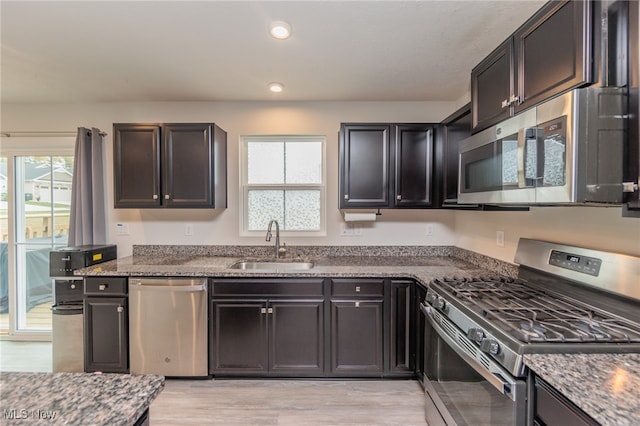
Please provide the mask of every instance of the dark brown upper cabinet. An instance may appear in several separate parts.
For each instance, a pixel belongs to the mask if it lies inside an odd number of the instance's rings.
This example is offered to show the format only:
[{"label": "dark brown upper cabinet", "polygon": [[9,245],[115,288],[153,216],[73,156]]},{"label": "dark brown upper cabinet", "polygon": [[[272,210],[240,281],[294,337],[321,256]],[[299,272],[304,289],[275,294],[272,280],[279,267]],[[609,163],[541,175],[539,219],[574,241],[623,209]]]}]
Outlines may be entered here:
[{"label": "dark brown upper cabinet", "polygon": [[341,125],[340,135],[339,160],[340,198],[339,203],[340,209],[375,208],[408,208],[430,207],[432,202],[433,142],[433,126],[429,124],[356,124],[346,123]]},{"label": "dark brown upper cabinet", "polygon": [[445,119],[441,124],[441,129],[439,135],[437,158],[437,163],[442,169],[438,174],[442,177],[441,187],[442,195],[441,203],[443,207],[448,207],[452,206],[459,207],[457,204],[459,164],[459,145],[461,141],[471,136],[471,108],[469,103]]},{"label": "dark brown upper cabinet", "polygon": [[226,208],[226,132],[214,124],[206,123],[186,123],[182,124],[114,124],[114,144],[115,208]]},{"label": "dark brown upper cabinet", "polygon": [[592,53],[592,2],[579,0],[580,1],[550,1],[537,12],[509,38],[472,70],[471,80],[472,123],[474,132],[480,131],[540,102],[570,89],[590,83],[593,75],[591,63]]}]

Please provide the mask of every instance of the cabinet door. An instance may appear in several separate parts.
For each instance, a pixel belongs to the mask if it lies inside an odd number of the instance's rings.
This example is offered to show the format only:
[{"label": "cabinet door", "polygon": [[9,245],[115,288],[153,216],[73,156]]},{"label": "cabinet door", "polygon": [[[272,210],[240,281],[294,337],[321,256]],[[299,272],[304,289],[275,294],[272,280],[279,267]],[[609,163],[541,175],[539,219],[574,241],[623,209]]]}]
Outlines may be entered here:
[{"label": "cabinet door", "polygon": [[266,301],[214,301],[211,305],[210,368],[212,374],[227,373],[235,375],[249,374],[247,375],[266,374],[268,370],[267,329],[267,306]]},{"label": "cabinet door", "polygon": [[539,11],[514,34],[514,39],[517,69],[516,78],[516,87],[519,100],[515,105],[516,113],[544,100],[554,95],[589,82],[592,72],[590,64],[591,52],[591,12],[592,2],[582,1],[564,1],[560,2],[550,2]]},{"label": "cabinet door", "polygon": [[160,171],[160,129],[159,125],[114,124],[114,180],[115,208],[140,208],[157,207],[161,205]]},{"label": "cabinet door", "polygon": [[87,297],[84,302],[85,350],[85,372],[93,372],[98,371],[116,373],[128,373],[128,326],[127,321],[128,315],[126,298]]},{"label": "cabinet door", "polygon": [[389,194],[391,189],[389,176],[390,158],[390,126],[373,124],[365,125],[348,124],[341,127],[339,157],[340,155],[340,208],[365,208],[370,207],[381,208],[390,206]]},{"label": "cabinet door", "polygon": [[163,165],[162,169],[163,183],[163,204],[167,207],[183,208],[188,207],[214,207],[213,183],[214,163],[214,156],[212,140],[212,124],[165,124],[163,128]]},{"label": "cabinet door", "polygon": [[389,359],[390,363],[389,368],[389,373],[405,373],[410,375],[414,373],[415,342],[412,335],[414,326],[413,291],[413,283],[410,281],[391,281],[390,320],[390,354]]},{"label": "cabinet door", "polygon": [[324,371],[324,324],[323,301],[270,301],[269,306],[269,368],[272,375],[313,376],[321,376]]},{"label": "cabinet door", "polygon": [[537,376],[535,376],[534,415],[534,424],[539,425],[556,426],[589,426],[598,425],[598,423],[554,388]]},{"label": "cabinet door", "polygon": [[431,126],[395,125],[396,132],[395,139],[395,195],[394,206],[399,207],[427,207],[432,205],[432,198],[433,150],[433,130]]},{"label": "cabinet door", "polygon": [[511,96],[514,92],[513,65],[513,49],[512,40],[510,37],[471,71],[471,95],[473,131],[477,132],[509,117],[511,113],[511,107],[507,105]]},{"label": "cabinet door", "polygon": [[457,204],[459,165],[459,145],[461,141],[467,138],[471,135],[471,114],[470,103],[443,121],[442,132],[442,153],[443,157],[440,162],[443,168],[442,175],[443,205],[453,205]]},{"label": "cabinet door", "polygon": [[335,300],[331,302],[331,374],[339,376],[380,376],[383,372],[383,300],[341,301]]}]

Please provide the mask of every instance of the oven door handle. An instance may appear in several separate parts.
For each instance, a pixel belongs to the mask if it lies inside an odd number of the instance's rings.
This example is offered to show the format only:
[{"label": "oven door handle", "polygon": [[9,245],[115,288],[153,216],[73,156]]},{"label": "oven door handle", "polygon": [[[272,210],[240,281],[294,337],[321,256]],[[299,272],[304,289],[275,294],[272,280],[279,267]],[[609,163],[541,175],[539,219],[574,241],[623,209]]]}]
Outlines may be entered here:
[{"label": "oven door handle", "polygon": [[[481,355],[472,353],[457,342],[456,339],[464,341],[471,347],[477,348],[456,326],[451,323],[449,328],[456,333],[455,339],[442,328],[439,321],[448,321],[445,317],[435,319],[434,308],[420,304],[420,308],[429,323],[450,348],[455,351],[458,355],[493,386],[504,395],[513,401],[517,400],[517,395],[518,383],[512,379],[511,375],[499,365],[488,357]],[[476,357],[478,356],[483,356],[483,364]]]}]

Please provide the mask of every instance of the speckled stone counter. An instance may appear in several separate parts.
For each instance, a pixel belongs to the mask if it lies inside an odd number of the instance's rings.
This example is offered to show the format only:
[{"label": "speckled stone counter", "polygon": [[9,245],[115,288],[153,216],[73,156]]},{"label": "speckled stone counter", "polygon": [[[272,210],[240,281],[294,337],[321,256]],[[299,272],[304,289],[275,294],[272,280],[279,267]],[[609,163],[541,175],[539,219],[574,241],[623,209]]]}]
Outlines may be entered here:
[{"label": "speckled stone counter", "polygon": [[151,403],[164,387],[164,377],[153,375],[96,374],[78,373],[21,373],[2,372],[0,376],[0,424],[22,423],[32,425],[42,424],[79,425],[133,425],[146,411]]},{"label": "speckled stone counter", "polygon": [[548,383],[559,391],[598,422],[605,426],[640,425],[640,354],[533,354],[525,356],[524,360],[526,365]]},{"label": "speckled stone counter", "polygon": [[457,248],[448,246],[300,246],[288,247],[288,256],[281,262],[302,261],[314,262],[314,268],[306,270],[242,270],[230,268],[238,261],[271,259],[273,255],[273,246],[134,246],[133,255],[76,271],[76,275],[131,276],[156,276],[241,277],[254,276],[281,277],[379,277],[412,278],[425,284],[435,278],[484,276],[491,274],[515,277],[517,273],[516,266]]}]

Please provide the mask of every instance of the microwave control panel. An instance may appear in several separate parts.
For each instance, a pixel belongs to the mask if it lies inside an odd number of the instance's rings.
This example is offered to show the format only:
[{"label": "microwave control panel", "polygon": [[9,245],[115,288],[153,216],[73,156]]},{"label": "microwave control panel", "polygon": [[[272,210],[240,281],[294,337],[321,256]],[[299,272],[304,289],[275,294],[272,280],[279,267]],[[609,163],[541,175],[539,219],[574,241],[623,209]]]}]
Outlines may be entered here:
[{"label": "microwave control panel", "polygon": [[549,259],[549,264],[562,268],[594,276],[598,276],[600,271],[602,260],[597,258],[580,255],[554,250],[552,250]]}]

